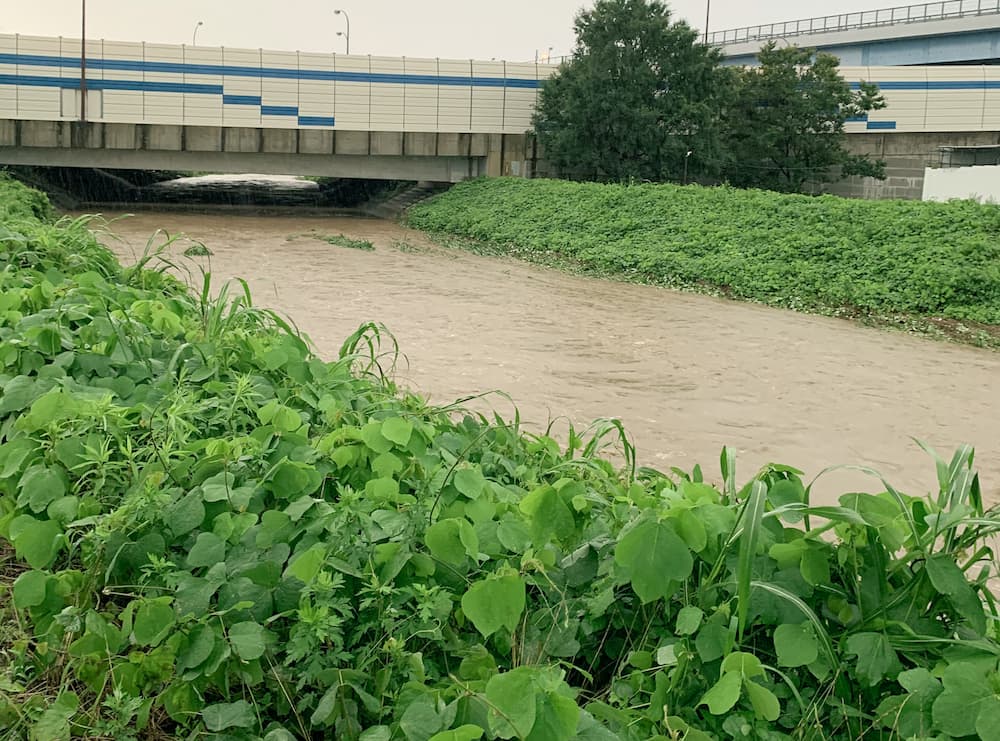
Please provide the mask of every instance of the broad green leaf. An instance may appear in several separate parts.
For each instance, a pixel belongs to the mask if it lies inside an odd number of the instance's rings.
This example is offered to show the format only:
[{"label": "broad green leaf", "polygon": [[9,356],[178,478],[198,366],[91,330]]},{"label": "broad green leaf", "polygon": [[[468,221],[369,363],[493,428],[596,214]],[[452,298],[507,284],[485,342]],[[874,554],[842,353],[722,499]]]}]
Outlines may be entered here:
[{"label": "broad green leaf", "polygon": [[455,487],[462,494],[468,498],[475,500],[482,494],[487,485],[486,481],[478,467],[466,466],[456,470],[453,481]]},{"label": "broad green leaf", "polygon": [[677,635],[692,635],[697,631],[701,624],[704,614],[700,608],[692,606],[686,606],[679,611],[676,622],[676,631]]},{"label": "broad green leaf", "polygon": [[507,739],[514,738],[526,739],[535,723],[537,705],[536,700],[537,689],[535,682],[537,670],[531,667],[521,667],[496,675],[487,682],[485,693],[487,701],[494,710],[490,715],[490,726],[494,733],[501,738]]},{"label": "broad green leaf", "polygon": [[673,519],[674,525],[678,533],[685,543],[693,552],[700,553],[706,548],[708,541],[707,531],[696,509],[695,511],[684,509]]},{"label": "broad green leaf", "polygon": [[744,683],[744,688],[749,698],[756,715],[760,719],[771,721],[776,721],[780,714],[780,704],[776,696],[768,689],[752,681],[748,681]]},{"label": "broad green leaf", "polygon": [[484,730],[478,726],[466,724],[454,729],[440,732],[430,737],[429,741],[476,741],[482,738]]},{"label": "broad green leaf", "polygon": [[809,548],[803,553],[800,565],[800,571],[806,582],[813,586],[829,584],[830,580],[830,567],[828,557],[824,550],[817,548]]},{"label": "broad green leaf", "polygon": [[393,417],[382,421],[380,432],[384,438],[394,443],[401,448],[405,447],[408,444],[413,431],[413,424],[408,420],[401,417]]},{"label": "broad green leaf", "polygon": [[188,636],[183,648],[178,652],[177,665],[179,670],[193,669],[199,666],[210,657],[214,649],[216,641],[215,629],[211,625],[201,624],[194,627]]},{"label": "broad green leaf", "polygon": [[475,558],[478,554],[478,538],[472,525],[462,517],[440,520],[429,527],[425,533],[425,543],[433,556],[447,563],[455,565],[462,565],[468,557]]},{"label": "broad green leaf", "polygon": [[978,715],[976,721],[976,731],[981,741],[998,741],[1000,738],[1000,698],[994,697],[985,699],[980,706]]},{"label": "broad green leaf", "polygon": [[526,741],[568,741],[575,737],[580,715],[580,709],[573,699],[553,691],[536,694],[536,708],[535,721]]},{"label": "broad green leaf", "polygon": [[896,654],[884,633],[865,632],[852,635],[847,640],[847,653],[857,656],[857,672],[858,676],[866,686],[873,687],[880,683],[884,677],[893,673],[898,667],[898,662]]},{"label": "broad green leaf", "polygon": [[172,606],[170,597],[161,597],[154,599],[147,599],[141,600],[139,607],[135,614],[135,620],[133,630],[133,636],[139,645],[157,646],[172,629],[175,623],[175,612]]},{"label": "broad green leaf", "polygon": [[308,585],[312,583],[319,573],[326,559],[327,547],[321,543],[316,543],[304,552],[296,557],[286,570],[285,574],[291,576]]},{"label": "broad green leaf", "polygon": [[670,596],[675,590],[678,583],[690,576],[693,566],[693,559],[688,548],[667,522],[659,522],[647,519],[631,529],[619,540],[615,552],[615,560],[643,603]]},{"label": "broad green leaf", "polygon": [[206,728],[210,731],[216,732],[231,728],[253,728],[256,724],[256,718],[252,706],[244,700],[239,700],[231,703],[218,703],[205,707],[201,714]]},{"label": "broad green leaf", "polygon": [[233,624],[229,630],[229,640],[237,656],[246,661],[254,660],[261,657],[265,650],[265,632],[263,627],[254,621],[246,621]]},{"label": "broad green leaf", "polygon": [[393,449],[393,443],[382,434],[382,423],[378,421],[371,421],[362,427],[361,432],[361,436],[362,440],[368,448],[379,454],[386,453]]},{"label": "broad green leaf", "polygon": [[[932,716],[937,729],[953,737],[965,737],[977,734],[979,714],[984,707],[991,708],[999,700],[990,683],[996,682],[996,675],[983,670],[980,666],[966,662],[958,662],[949,665],[942,674],[943,692],[933,701]],[[993,714],[990,709],[987,719]]]},{"label": "broad green leaf", "polygon": [[19,502],[25,501],[33,513],[39,513],[45,511],[49,504],[64,496],[66,492],[66,483],[60,472],[53,468],[44,466],[33,466],[25,472],[19,483],[20,494]]},{"label": "broad green leaf", "polygon": [[78,696],[73,692],[63,691],[51,705],[41,713],[38,719],[31,728],[30,741],[69,741],[71,737],[70,719],[75,715],[79,706]]},{"label": "broad green leaf", "polygon": [[15,519],[11,524],[11,538],[18,556],[28,563],[33,569],[46,569],[51,566],[58,554],[65,544],[65,539],[62,529],[58,523],[51,520],[37,520],[28,515],[24,515]]},{"label": "broad green leaf", "polygon": [[189,533],[202,524],[206,516],[206,512],[201,493],[194,491],[184,496],[166,511],[163,516],[165,524],[169,527],[172,534],[176,537]]},{"label": "broad green leaf", "polygon": [[202,532],[198,536],[188,555],[186,563],[189,568],[208,567],[225,560],[226,543],[214,533]]},{"label": "broad green leaf", "polygon": [[442,727],[442,720],[435,708],[435,704],[432,698],[428,696],[423,696],[410,703],[404,710],[399,722],[399,726],[408,741],[422,741],[437,733]]},{"label": "broad green leaf", "polygon": [[702,697],[698,704],[708,706],[710,712],[714,715],[721,715],[729,712],[736,704],[739,699],[742,685],[742,676],[737,672],[727,672]]},{"label": "broad green leaf", "polygon": [[533,490],[520,501],[519,508],[529,519],[532,538],[539,545],[544,544],[553,536],[561,540],[569,537],[575,531],[575,523],[573,514],[560,495],[552,486],[546,485]]},{"label": "broad green leaf", "polygon": [[46,589],[50,576],[47,572],[33,570],[20,573],[13,585],[13,601],[16,608],[23,609],[40,605],[45,601]]},{"label": "broad green leaf", "polygon": [[504,626],[511,632],[516,629],[525,607],[526,599],[526,586],[520,576],[514,573],[498,577],[492,577],[476,582],[466,591],[461,600],[462,610],[484,637],[488,637]]},{"label": "broad green leaf", "polygon": [[733,631],[715,619],[703,625],[695,640],[696,649],[702,661],[707,662],[716,660],[728,653],[733,643],[734,638]]},{"label": "broad green leaf", "polygon": [[749,678],[764,675],[764,670],[760,661],[757,657],[752,654],[744,652],[735,652],[727,655],[722,664],[722,672],[736,672],[745,678]]},{"label": "broad green leaf", "polygon": [[810,622],[805,622],[798,625],[786,623],[778,626],[775,630],[773,638],[779,666],[788,667],[797,667],[811,664],[818,659],[818,642]]},{"label": "broad green leaf", "polygon": [[932,584],[939,593],[949,597],[961,614],[978,634],[983,635],[987,631],[986,614],[981,601],[961,570],[949,554],[939,553],[926,560],[925,567]]}]

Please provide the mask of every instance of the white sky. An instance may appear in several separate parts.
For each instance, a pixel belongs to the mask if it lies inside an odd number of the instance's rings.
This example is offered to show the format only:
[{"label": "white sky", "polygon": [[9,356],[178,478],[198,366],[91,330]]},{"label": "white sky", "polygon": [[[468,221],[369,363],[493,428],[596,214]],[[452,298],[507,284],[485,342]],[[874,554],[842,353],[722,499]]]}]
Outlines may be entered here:
[{"label": "white sky", "polygon": [[[343,0],[89,0],[87,10],[88,38],[189,44],[197,21],[205,22],[198,32],[198,44],[205,45],[308,51],[344,51],[343,39],[334,34],[345,29],[343,16],[334,16],[333,8],[342,8],[350,15],[352,54],[530,61],[551,46],[554,56],[570,52],[573,43],[572,20],[577,11],[592,0]],[[712,0],[711,30],[899,5],[900,0],[842,0],[836,3],[812,0]],[[79,37],[81,0],[0,0],[0,33]],[[704,26],[705,0],[676,0],[671,4],[676,15],[700,29]]]}]

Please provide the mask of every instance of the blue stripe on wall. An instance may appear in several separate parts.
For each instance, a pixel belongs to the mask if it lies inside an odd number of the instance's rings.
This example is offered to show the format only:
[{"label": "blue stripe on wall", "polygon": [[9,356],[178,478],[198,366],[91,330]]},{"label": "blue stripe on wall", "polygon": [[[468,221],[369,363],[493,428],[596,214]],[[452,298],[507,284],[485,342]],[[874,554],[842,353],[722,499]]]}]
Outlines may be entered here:
[{"label": "blue stripe on wall", "polygon": [[248,95],[239,95],[223,94],[223,103],[230,105],[241,105],[260,106],[262,103],[262,99],[260,96]]},{"label": "blue stripe on wall", "polygon": [[[932,80],[909,80],[907,81],[888,81],[875,83],[880,90],[913,90],[917,91],[932,90],[977,90],[1000,89],[1000,80],[962,80],[954,81]],[[850,87],[857,91],[860,87],[860,83],[852,82]]]},{"label": "blue stripe on wall", "polygon": [[[301,69],[300,70],[263,67],[163,62],[136,60],[94,59],[87,62],[88,68],[124,71],[235,76],[241,77],[318,80],[371,83],[493,87],[536,89],[541,86],[541,81],[528,79],[493,77],[465,76],[373,73]],[[16,64],[30,66],[47,66],[65,68],[80,68],[80,59],[71,57],[16,54],[0,54],[0,64]]]},{"label": "blue stripe on wall", "polygon": [[310,116],[299,116],[298,121],[299,125],[306,126],[322,126],[335,127],[335,121],[334,117]]},{"label": "blue stripe on wall", "polygon": [[[90,90],[132,90],[139,91],[222,95],[223,89],[221,85],[151,81],[109,80],[105,79],[88,79],[87,85]],[[80,89],[80,78],[0,74],[0,84],[20,85],[42,87],[53,87],[67,89]]]},{"label": "blue stripe on wall", "polygon": [[261,105],[261,115],[284,116],[299,116],[299,111],[298,107],[292,106]]},{"label": "blue stripe on wall", "polygon": [[866,127],[869,130],[892,130],[896,129],[896,121],[868,121]]},{"label": "blue stripe on wall", "polygon": [[856,117],[847,118],[846,121],[848,123],[860,123],[868,121],[868,114],[863,114]]}]

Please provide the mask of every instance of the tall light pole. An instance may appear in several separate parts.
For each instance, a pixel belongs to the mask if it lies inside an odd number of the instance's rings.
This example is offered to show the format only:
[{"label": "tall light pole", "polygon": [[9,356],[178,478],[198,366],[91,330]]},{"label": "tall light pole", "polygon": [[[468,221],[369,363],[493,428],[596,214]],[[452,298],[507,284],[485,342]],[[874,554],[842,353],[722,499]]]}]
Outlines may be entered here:
[{"label": "tall light pole", "polygon": [[198,21],[193,31],[192,42],[192,46],[196,46],[196,41],[198,30],[204,25],[203,21]]},{"label": "tall light pole", "polygon": [[86,122],[87,118],[87,96],[86,73],[86,0],[81,0],[81,72],[80,85],[81,99],[80,118],[81,122]]},{"label": "tall light pole", "polygon": [[350,55],[350,21],[348,13],[341,9],[334,9],[334,15],[343,15],[346,22],[346,32],[337,32],[337,36],[344,36],[346,43],[346,53]]},{"label": "tall light pole", "polygon": [[706,18],[704,32],[704,44],[707,45],[709,37],[710,10],[711,0],[706,0]]}]

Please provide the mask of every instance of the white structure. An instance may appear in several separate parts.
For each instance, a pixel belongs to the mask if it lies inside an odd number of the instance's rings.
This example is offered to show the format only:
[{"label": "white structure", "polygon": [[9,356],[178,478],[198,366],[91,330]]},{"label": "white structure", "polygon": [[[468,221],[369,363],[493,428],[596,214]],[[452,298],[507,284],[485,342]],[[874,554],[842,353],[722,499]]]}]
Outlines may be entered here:
[{"label": "white structure", "polygon": [[338,129],[359,131],[522,133],[529,128],[541,76],[549,75],[551,68],[534,64],[344,55],[88,40],[84,70],[79,39],[0,34],[0,118],[30,120],[79,120],[82,70],[88,92],[86,118],[95,122],[286,128]]},{"label": "white structure", "polygon": [[[542,64],[338,55],[92,40],[87,43],[85,79],[88,92],[86,119],[94,122],[419,132],[522,133],[529,129],[540,83],[558,68]],[[949,132],[1000,131],[1000,66],[947,66],[943,67],[844,67],[842,73],[850,81],[871,80],[879,85],[889,106],[847,126],[849,131]],[[81,60],[79,39],[0,35],[0,118],[48,121],[80,119]]]},{"label": "white structure", "polygon": [[945,201],[953,199],[971,199],[986,203],[1000,204],[1000,165],[981,165],[977,166],[941,168],[926,168],[925,173],[923,191],[923,201]]}]

